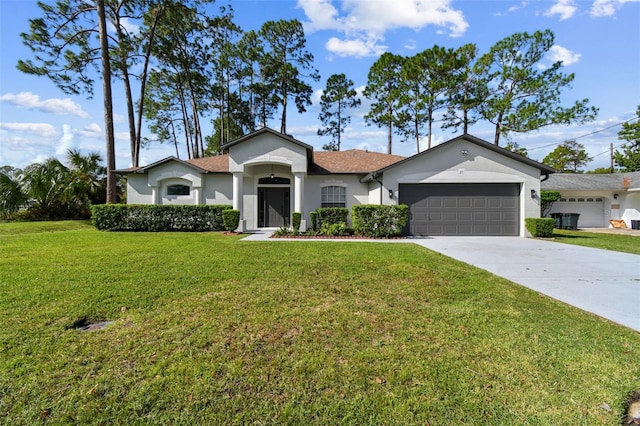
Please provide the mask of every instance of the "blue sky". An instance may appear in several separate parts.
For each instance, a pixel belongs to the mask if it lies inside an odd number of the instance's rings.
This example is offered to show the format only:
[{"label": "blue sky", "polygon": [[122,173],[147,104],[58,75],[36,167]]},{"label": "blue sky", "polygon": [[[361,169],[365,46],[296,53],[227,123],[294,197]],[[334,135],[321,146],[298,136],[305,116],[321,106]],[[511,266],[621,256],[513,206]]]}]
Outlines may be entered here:
[{"label": "blue sky", "polygon": [[[499,40],[516,32],[550,29],[555,33],[555,45],[547,61],[563,60],[565,73],[576,73],[572,89],[562,92],[566,106],[583,97],[600,109],[597,120],[585,125],[548,127],[535,132],[512,135],[512,140],[529,150],[530,157],[539,160],[564,141],[574,139],[583,144],[594,159],[586,169],[609,166],[609,144],[620,145],[617,135],[621,123],[634,117],[640,101],[640,0],[575,0],[509,1],[473,0],[461,1],[439,0],[236,0],[230,2],[235,10],[235,20],[244,30],[257,29],[267,20],[297,19],[304,23],[308,49],[315,57],[314,65],[320,72],[322,80],[311,83],[314,89],[314,105],[304,114],[289,110],[287,132],[319,150],[329,139],[317,136],[320,95],[328,77],[335,73],[344,73],[362,90],[370,67],[384,51],[409,56],[436,45],[455,48],[467,43],[475,43],[482,54]],[[46,78],[23,74],[16,69],[17,60],[32,58],[30,50],[22,44],[19,33],[29,31],[28,19],[43,16],[34,0],[0,0],[0,165],[24,166],[51,156],[62,158],[68,148],[104,153],[104,128],[100,85],[95,88],[96,96],[93,100],[64,94]],[[363,99],[361,109],[351,111],[352,121],[342,138],[342,149],[358,148],[386,152],[386,130],[366,125],[362,117],[368,110],[368,103]],[[123,96],[116,80],[114,99],[116,118],[116,164],[119,169],[130,166],[129,146]],[[175,154],[169,145],[153,145],[141,153],[141,166]],[[394,137],[393,154],[415,155],[415,143],[400,143],[400,137]],[[493,140],[493,129],[484,123],[470,128],[470,133],[489,141]],[[435,127],[432,136],[436,144],[457,136]],[[270,127],[280,129],[279,120],[272,120]],[[229,2],[217,1],[218,6]]]}]

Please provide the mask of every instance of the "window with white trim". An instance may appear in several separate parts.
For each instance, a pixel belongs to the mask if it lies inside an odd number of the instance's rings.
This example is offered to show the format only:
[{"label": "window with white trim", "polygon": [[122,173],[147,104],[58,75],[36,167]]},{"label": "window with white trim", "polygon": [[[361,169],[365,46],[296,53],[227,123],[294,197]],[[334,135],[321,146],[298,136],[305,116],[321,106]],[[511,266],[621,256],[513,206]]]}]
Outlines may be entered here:
[{"label": "window with white trim", "polygon": [[346,207],[346,188],[342,186],[326,186],[321,188],[321,208],[334,207]]}]

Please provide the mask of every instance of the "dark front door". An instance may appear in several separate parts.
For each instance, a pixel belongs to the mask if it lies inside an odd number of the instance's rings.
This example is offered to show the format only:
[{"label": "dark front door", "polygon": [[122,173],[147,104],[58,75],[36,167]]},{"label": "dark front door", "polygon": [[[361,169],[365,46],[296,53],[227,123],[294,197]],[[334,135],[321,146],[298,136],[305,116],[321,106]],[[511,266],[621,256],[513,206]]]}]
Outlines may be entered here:
[{"label": "dark front door", "polygon": [[289,225],[290,205],[289,188],[266,187],[264,188],[259,188],[258,227],[280,227]]}]

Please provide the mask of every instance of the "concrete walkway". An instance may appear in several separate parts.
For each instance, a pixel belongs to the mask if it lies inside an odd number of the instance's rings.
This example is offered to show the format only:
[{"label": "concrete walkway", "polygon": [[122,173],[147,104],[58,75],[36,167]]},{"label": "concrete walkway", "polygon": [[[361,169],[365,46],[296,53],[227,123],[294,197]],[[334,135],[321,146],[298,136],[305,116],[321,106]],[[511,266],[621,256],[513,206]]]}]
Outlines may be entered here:
[{"label": "concrete walkway", "polygon": [[441,237],[425,239],[411,240],[427,248],[488,271],[536,291],[640,332],[640,255],[629,254],[528,238],[508,237]]},{"label": "concrete walkway", "polygon": [[[636,255],[572,245],[550,241],[515,237],[432,237],[397,240],[330,240],[324,239],[303,241],[350,241],[369,242],[373,241],[415,243],[429,249],[488,271],[531,289],[640,332],[640,255]],[[271,233],[255,233],[244,239],[250,241],[268,241]],[[277,239],[274,241],[300,241],[293,239]]]}]

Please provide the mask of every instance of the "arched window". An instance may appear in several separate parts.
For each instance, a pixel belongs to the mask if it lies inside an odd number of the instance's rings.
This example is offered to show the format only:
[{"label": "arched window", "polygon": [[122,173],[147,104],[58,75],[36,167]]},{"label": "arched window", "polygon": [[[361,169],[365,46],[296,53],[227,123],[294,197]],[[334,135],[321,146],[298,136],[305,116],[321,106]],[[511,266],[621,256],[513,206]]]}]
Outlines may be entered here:
[{"label": "arched window", "polygon": [[346,188],[341,186],[326,186],[321,188],[321,208],[332,207],[346,207]]},{"label": "arched window", "polygon": [[167,195],[170,196],[186,196],[190,195],[190,187],[186,185],[183,185],[178,184],[174,185],[169,185],[167,188]]},{"label": "arched window", "polygon": [[258,183],[261,184],[286,184],[286,185],[290,184],[290,179],[288,178],[279,177],[275,176],[271,176],[269,177],[259,178]]}]

